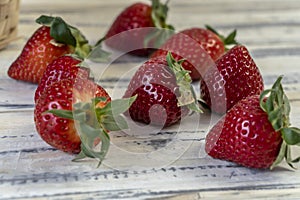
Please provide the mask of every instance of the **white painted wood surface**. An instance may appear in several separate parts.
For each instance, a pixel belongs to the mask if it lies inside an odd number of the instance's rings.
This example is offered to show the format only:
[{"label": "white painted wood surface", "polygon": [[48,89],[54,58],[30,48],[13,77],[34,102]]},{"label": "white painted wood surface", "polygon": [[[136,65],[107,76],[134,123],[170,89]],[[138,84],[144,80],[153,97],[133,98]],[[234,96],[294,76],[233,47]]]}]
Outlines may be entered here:
[{"label": "white painted wood surface", "polygon": [[[149,199],[155,198],[183,199],[300,199],[300,171],[290,171],[284,164],[272,171],[249,169],[231,163],[210,158],[203,151],[204,139],[208,129],[214,121],[206,114],[199,118],[195,116],[186,119],[179,125],[156,132],[145,131],[147,127],[134,132],[112,134],[112,147],[104,163],[100,168],[96,168],[96,162],[90,161],[79,163],[70,162],[73,156],[54,149],[41,140],[35,130],[33,119],[33,96],[36,85],[18,82],[7,77],[6,73],[9,65],[17,57],[28,38],[38,26],[33,21],[42,14],[60,15],[71,24],[77,26],[93,44],[103,36],[116,14],[135,0],[126,1],[116,0],[108,1],[90,0],[65,1],[23,0],[21,4],[19,35],[23,38],[11,44],[0,53],[0,199]],[[300,127],[300,65],[300,0],[246,0],[242,1],[234,0],[170,0],[170,21],[178,30],[208,24],[217,28],[220,32],[227,33],[234,29],[238,29],[238,40],[247,46],[261,70],[267,88],[271,85],[278,75],[285,75],[283,83],[291,102],[292,110],[291,118],[293,125]],[[109,66],[102,64],[90,64],[95,76],[114,98],[122,96],[129,79],[129,72],[135,69],[143,60],[131,57],[126,57]],[[125,74],[127,75],[118,83],[118,78]]]}]

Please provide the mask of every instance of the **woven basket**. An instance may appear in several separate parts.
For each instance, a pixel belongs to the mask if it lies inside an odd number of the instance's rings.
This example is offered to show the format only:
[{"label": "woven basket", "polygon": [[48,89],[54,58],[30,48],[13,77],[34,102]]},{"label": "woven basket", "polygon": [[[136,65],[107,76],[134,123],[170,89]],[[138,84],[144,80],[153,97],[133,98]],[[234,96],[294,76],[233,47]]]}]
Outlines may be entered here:
[{"label": "woven basket", "polygon": [[5,47],[12,41],[16,38],[17,33],[17,29],[19,17],[19,4],[20,0],[0,0],[0,49],[4,48]]}]

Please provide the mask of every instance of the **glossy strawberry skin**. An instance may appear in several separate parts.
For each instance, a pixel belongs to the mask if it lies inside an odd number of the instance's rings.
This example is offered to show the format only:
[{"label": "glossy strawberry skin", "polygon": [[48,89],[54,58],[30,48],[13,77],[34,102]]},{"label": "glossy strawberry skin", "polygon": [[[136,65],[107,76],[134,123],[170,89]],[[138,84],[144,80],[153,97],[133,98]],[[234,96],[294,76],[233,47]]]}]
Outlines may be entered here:
[{"label": "glossy strawberry skin", "polygon": [[128,7],[118,15],[114,22],[111,26],[106,35],[106,37],[110,37],[119,33],[125,31],[132,29],[147,27],[153,27],[154,25],[151,17],[151,13],[152,9],[151,6],[143,3],[136,3]]},{"label": "glossy strawberry skin", "polygon": [[181,65],[187,70],[192,72],[190,74],[193,80],[199,80],[204,73],[207,69],[206,68],[209,64],[216,60],[225,53],[225,47],[223,41],[214,33],[209,30],[201,28],[191,28],[182,31],[174,35],[169,39],[156,51],[150,57],[165,57],[168,51],[171,51],[173,56],[177,61],[183,58],[187,60]]},{"label": "glossy strawberry skin", "polygon": [[46,88],[45,92],[41,95],[36,104],[34,112],[34,119],[36,126],[37,131],[43,140],[55,148],[63,151],[69,153],[79,153],[81,149],[80,146],[81,142],[78,134],[74,125],[74,121],[69,119],[58,117],[50,113],[44,113],[47,111],[52,109],[56,109],[73,110],[73,104],[79,101],[85,101],[89,102],[92,98],[97,97],[106,97],[108,102],[110,101],[110,97],[104,89],[90,80],[86,79],[76,79],[75,82],[69,79],[64,79],[59,81],[55,82],[50,86]]},{"label": "glossy strawberry skin", "polygon": [[[151,50],[147,49],[141,49],[144,45],[144,40],[149,31],[147,30],[139,30],[139,28],[154,27],[154,24],[151,16],[152,6],[142,3],[136,3],[131,5],[121,12],[114,21],[107,33],[106,32],[105,39],[106,39],[105,43],[109,46],[115,49],[123,51],[128,51],[130,47],[133,51],[131,53],[138,56],[147,56]],[[115,35],[117,37],[110,38]],[[120,33],[123,34],[116,35]]]},{"label": "glossy strawberry skin", "polygon": [[259,95],[253,95],[242,100],[226,113],[221,119],[209,132],[206,138],[206,142],[205,149],[208,154],[214,158],[232,161],[247,167],[258,168],[269,168],[277,158],[281,146],[282,140],[281,133],[275,131],[268,119],[268,115],[260,108],[259,101]]},{"label": "glossy strawberry skin", "polygon": [[50,86],[52,83],[63,79],[70,79],[74,81],[78,78],[87,79],[89,78],[89,70],[86,68],[81,67],[77,66],[83,61],[81,60],[71,56],[66,55],[60,57],[56,59],[48,65],[38,86],[36,90],[34,100],[35,98],[35,103],[44,91],[46,87]]},{"label": "glossy strawberry skin", "polygon": [[39,83],[48,64],[52,62],[55,59],[65,54],[71,53],[75,50],[68,45],[56,46],[50,43],[54,39],[50,35],[50,28],[45,26],[41,26],[41,27],[37,29],[27,42],[18,58],[13,62],[9,68],[8,73],[9,76],[14,79],[34,83]]},{"label": "glossy strawberry skin", "polygon": [[260,72],[254,61],[245,46],[237,45],[231,49],[224,55],[216,61],[216,67],[211,67],[200,82],[201,88],[201,97],[214,112],[219,113],[224,113],[232,107],[239,101],[251,95],[260,94],[262,91],[264,86],[262,77]]},{"label": "glossy strawberry skin", "polygon": [[138,94],[137,98],[129,109],[129,114],[133,120],[142,122],[148,124],[150,123],[154,125],[162,125],[166,127],[177,122],[184,116],[188,114],[188,110],[185,106],[179,108],[177,99],[178,93],[178,85],[176,84],[176,80],[174,76],[168,67],[166,60],[162,58],[155,58],[147,61],[140,67],[131,80],[127,89],[124,95],[124,99]]}]

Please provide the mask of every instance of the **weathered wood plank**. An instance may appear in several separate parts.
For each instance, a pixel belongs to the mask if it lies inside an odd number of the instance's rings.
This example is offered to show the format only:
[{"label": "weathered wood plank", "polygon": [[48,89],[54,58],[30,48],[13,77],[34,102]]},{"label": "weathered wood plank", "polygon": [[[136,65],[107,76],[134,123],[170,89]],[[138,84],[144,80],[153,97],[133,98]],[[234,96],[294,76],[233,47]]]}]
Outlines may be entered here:
[{"label": "weathered wood plank", "polygon": [[[91,0],[87,3],[83,0],[74,1],[68,0],[63,1],[59,0],[27,0],[21,2],[19,34],[22,38],[11,44],[0,54],[0,199],[120,199],[138,199],[171,197],[171,199],[247,199],[251,198],[264,199],[298,199],[300,189],[300,172],[287,170],[284,164],[272,171],[248,169],[231,163],[210,158],[203,150],[205,134],[216,118],[211,119],[209,115],[203,115],[199,118],[192,116],[177,126],[161,130],[152,130],[148,127],[143,127],[134,132],[119,132],[111,133],[112,147],[106,160],[100,168],[96,168],[97,162],[89,161],[82,163],[71,162],[72,156],[54,149],[44,142],[36,132],[33,117],[33,96],[36,85],[14,81],[8,78],[6,74],[9,65],[17,56],[28,38],[38,26],[33,21],[42,14],[60,15],[71,24],[78,26],[93,44],[102,37],[118,12],[135,0],[124,1],[120,0],[106,1]],[[284,74],[283,83],[292,104],[291,123],[300,127],[300,84],[299,80],[300,44],[299,34],[300,30],[300,2],[296,0],[247,0],[243,1],[233,0],[189,0],[185,1],[173,0],[170,3],[170,12],[169,21],[175,25],[178,30],[193,26],[204,26],[204,24],[211,24],[222,32],[229,33],[232,29],[237,28],[239,41],[248,47],[263,75],[266,87],[270,87],[278,75]],[[132,74],[143,60],[131,57],[123,57],[111,64],[89,63],[96,80],[109,91],[114,98],[122,96]],[[198,83],[193,84],[199,93]]]}]

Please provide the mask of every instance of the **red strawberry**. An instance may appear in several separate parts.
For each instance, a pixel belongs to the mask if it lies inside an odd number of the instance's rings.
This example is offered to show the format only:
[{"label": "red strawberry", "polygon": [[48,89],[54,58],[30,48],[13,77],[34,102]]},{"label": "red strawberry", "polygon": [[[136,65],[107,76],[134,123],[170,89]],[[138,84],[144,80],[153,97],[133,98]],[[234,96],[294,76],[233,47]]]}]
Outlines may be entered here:
[{"label": "red strawberry", "polygon": [[74,81],[78,78],[87,79],[89,78],[89,72],[88,68],[81,67],[79,66],[82,61],[81,59],[66,55],[58,58],[48,65],[39,84],[35,93],[35,98],[34,96],[35,103],[44,91],[46,89],[45,88],[49,86],[54,82],[64,79],[70,79]]},{"label": "red strawberry", "polygon": [[183,58],[187,60],[183,64],[183,68],[191,72],[190,74],[193,80],[198,80],[206,71],[209,64],[216,60],[225,53],[226,45],[238,43],[234,39],[237,31],[234,31],[226,38],[212,31],[212,28],[207,29],[199,28],[191,28],[182,31],[174,35],[170,38],[156,51],[150,57],[155,57],[166,56],[168,51],[171,51],[174,58],[178,60]]},{"label": "red strawberry", "polygon": [[49,42],[53,39],[50,35],[50,27],[42,26],[36,31],[28,41],[23,49],[21,54],[11,65],[9,69],[8,74],[10,77],[18,80],[27,81],[35,83],[38,83],[43,75],[45,69],[48,63],[60,56],[68,53],[72,53],[74,51],[68,45],[56,46]]},{"label": "red strawberry", "polygon": [[[209,132],[206,138],[206,142],[205,149],[208,154],[214,158],[222,159],[235,162],[246,167],[261,168],[273,168],[285,158],[288,164],[293,167],[292,163],[298,162],[300,158],[293,160],[291,158],[290,149],[290,145],[300,144],[300,129],[292,127],[290,127],[289,118],[290,106],[287,98],[283,91],[280,81],[282,77],[280,77],[275,83],[272,89],[262,93],[261,96],[257,95],[250,96],[242,100],[226,113],[222,118]],[[266,97],[270,92],[270,96],[266,98]]]},{"label": "red strawberry", "polygon": [[57,58],[63,55],[71,53],[75,53],[82,57],[86,57],[90,50],[89,46],[83,35],[75,28],[70,26],[64,22],[61,18],[57,17],[52,17],[42,16],[36,21],[44,26],[39,27],[27,42],[18,58],[13,62],[9,68],[8,73],[9,76],[17,80],[25,81],[35,83],[39,83],[42,77],[47,65]]},{"label": "red strawberry", "polygon": [[[100,42],[105,39],[105,43],[109,46],[113,48],[121,51],[125,51],[132,50],[132,54],[139,56],[147,56],[152,50],[144,48],[144,42],[149,35],[154,30],[148,29],[142,29],[144,28],[153,27],[170,29],[173,30],[172,26],[166,24],[166,21],[168,9],[167,5],[159,2],[159,0],[152,0],[152,6],[144,3],[135,3],[124,9],[117,17],[114,21],[106,34],[104,38],[99,41]],[[155,37],[155,35],[152,36]]]},{"label": "red strawberry", "polygon": [[72,153],[79,153],[81,149],[80,147],[81,143],[80,137],[76,130],[73,120],[55,116],[56,115],[49,113],[45,114],[43,113],[52,109],[60,109],[72,111],[74,108],[72,103],[81,102],[89,102],[92,98],[97,97],[103,97],[107,98],[106,103],[110,101],[110,97],[104,89],[96,84],[90,80],[86,79],[76,79],[75,82],[70,79],[64,79],[59,81],[55,82],[50,86],[47,87],[36,103],[34,114],[34,119],[36,124],[36,128],[42,139],[52,146],[56,148],[65,152]]},{"label": "red strawberry", "polygon": [[[50,86],[46,87],[44,92],[37,101],[34,112],[34,119],[37,131],[43,140],[55,148],[70,153],[79,153],[74,161],[80,160],[86,157],[96,158],[100,160],[99,165],[104,158],[109,148],[110,140],[108,132],[128,128],[125,119],[120,115],[128,109],[136,97],[112,101],[107,92],[100,86],[89,79],[77,78],[75,80],[69,79],[62,79],[52,83]],[[101,150],[95,149],[95,145],[99,143],[101,140]]]},{"label": "red strawberry", "polygon": [[176,62],[169,53],[167,58],[156,58],[146,61],[138,70],[132,78],[126,91],[124,97],[128,97],[137,95],[137,99],[129,109],[129,113],[132,119],[136,121],[140,121],[149,124],[169,126],[179,121],[183,116],[187,115],[189,109],[199,111],[193,90],[191,84],[191,80],[188,72],[183,69],[181,65],[181,61]]},{"label": "red strawberry", "polygon": [[263,89],[263,80],[259,70],[245,46],[237,45],[231,49],[223,56],[216,61],[216,67],[210,67],[209,69],[201,81],[201,97],[214,112],[219,113],[224,113],[237,103],[239,101],[250,95],[260,94]]}]

